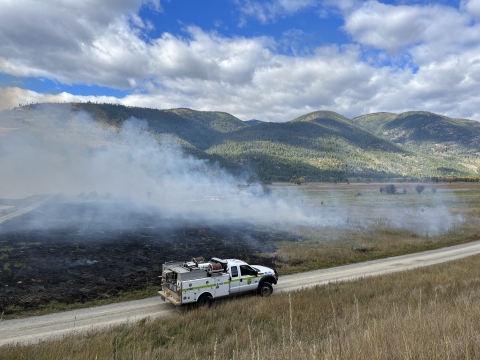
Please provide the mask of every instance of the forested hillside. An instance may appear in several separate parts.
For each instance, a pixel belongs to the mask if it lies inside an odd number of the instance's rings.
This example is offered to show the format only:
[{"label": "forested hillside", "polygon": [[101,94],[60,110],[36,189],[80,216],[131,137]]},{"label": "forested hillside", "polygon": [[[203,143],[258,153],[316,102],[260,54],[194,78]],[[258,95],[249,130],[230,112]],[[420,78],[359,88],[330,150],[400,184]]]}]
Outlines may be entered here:
[{"label": "forested hillside", "polygon": [[329,181],[344,181],[348,178],[379,179],[405,177],[440,177],[452,175],[461,176],[473,175],[471,171],[464,167],[449,161],[413,151],[376,136],[357,125],[349,119],[331,111],[317,111],[300,117],[286,123],[267,123],[233,132],[221,143],[207,150],[208,154],[216,154],[228,159],[237,164],[250,167],[263,179],[272,181],[287,180],[293,176],[304,177],[308,180]]},{"label": "forested hillside", "polygon": [[97,120],[104,121],[110,124],[118,126],[126,120],[132,117],[147,120],[151,130],[157,133],[168,133],[173,134],[186,141],[198,149],[203,150],[207,149],[215,143],[224,139],[222,135],[228,133],[244,128],[249,126],[237,118],[225,112],[196,111],[188,109],[178,109],[162,110],[134,107],[130,107],[108,104],[78,103],[73,105],[73,109],[77,111],[81,109],[87,111]]},{"label": "forested hillside", "polygon": [[251,126],[259,125],[265,123],[265,122],[260,120],[252,119],[253,120],[249,120],[245,121],[245,123]]},{"label": "forested hillside", "polygon": [[[393,142],[403,148],[458,164],[477,173],[480,165],[480,122],[462,119],[455,119],[433,113],[421,111],[411,111],[399,114],[383,113],[364,115],[353,119],[353,122],[376,135]],[[447,173],[456,171],[453,169],[443,169]]]},{"label": "forested hillside", "polygon": [[302,177],[308,181],[386,180],[396,178],[477,177],[479,168],[480,124],[469,120],[451,119],[440,115],[424,112],[409,112],[401,114],[383,113],[370,114],[351,119],[330,111],[317,111],[304,115],[285,123],[269,123],[256,120],[244,122],[228,113],[185,109],[160,110],[109,104],[74,103],[70,104],[48,104],[28,105],[0,113],[0,126],[26,130],[34,109],[40,110],[61,119],[83,112],[89,113],[94,120],[117,128],[129,118],[146,120],[151,131],[158,135],[159,142],[165,133],[182,145],[186,153],[214,162],[236,174],[243,173],[249,175],[251,179],[266,181],[286,181]]}]

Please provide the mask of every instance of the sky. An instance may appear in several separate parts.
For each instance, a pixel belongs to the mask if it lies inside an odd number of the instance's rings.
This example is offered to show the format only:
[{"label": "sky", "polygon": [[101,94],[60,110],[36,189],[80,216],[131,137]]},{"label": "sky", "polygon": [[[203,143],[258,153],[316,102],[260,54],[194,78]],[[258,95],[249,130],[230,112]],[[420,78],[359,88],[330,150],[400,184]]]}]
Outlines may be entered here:
[{"label": "sky", "polygon": [[28,103],[76,101],[103,102],[162,109],[185,107],[197,110],[225,111],[241,119],[283,122],[315,110],[331,110],[348,117],[383,111],[398,113],[411,110],[425,110],[453,117],[480,120],[480,0],[442,0],[432,1],[410,0],[366,1],[350,0],[163,0],[0,0],[0,110]]}]

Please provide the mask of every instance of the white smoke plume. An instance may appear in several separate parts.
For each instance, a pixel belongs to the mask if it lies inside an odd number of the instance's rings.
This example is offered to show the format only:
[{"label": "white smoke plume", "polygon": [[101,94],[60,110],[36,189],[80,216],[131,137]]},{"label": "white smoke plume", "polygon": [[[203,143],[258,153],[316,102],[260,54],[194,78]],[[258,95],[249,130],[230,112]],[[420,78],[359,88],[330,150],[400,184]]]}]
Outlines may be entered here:
[{"label": "white smoke plume", "polygon": [[[38,106],[35,111],[27,111],[23,108],[0,113],[0,198],[22,198],[37,194],[63,194],[62,202],[88,202],[100,204],[94,214],[72,213],[72,217],[95,217],[95,221],[110,226],[128,226],[129,213],[143,213],[171,226],[186,224],[215,225],[234,221],[257,224],[284,225],[307,224],[312,226],[353,227],[370,228],[378,224],[393,228],[406,228],[420,235],[437,235],[450,230],[460,219],[451,215],[440,192],[434,196],[411,197],[395,196],[359,197],[354,201],[342,198],[337,191],[325,195],[325,204],[310,206],[309,193],[294,191],[290,195],[285,191],[274,192],[272,196],[254,196],[263,193],[262,186],[238,187],[246,181],[230,174],[215,164],[186,155],[173,136],[153,134],[144,120],[130,119],[118,128],[95,121],[85,112],[63,114],[71,105]],[[417,203],[421,198],[427,201]]]},{"label": "white smoke plume", "polygon": [[28,111],[20,120],[3,125],[4,132],[0,134],[0,167],[2,171],[0,198],[18,198],[38,194],[62,194],[70,197],[82,194],[81,198],[128,200],[134,209],[153,210],[173,221],[185,220],[195,222],[220,222],[228,220],[263,222],[280,221],[284,223],[307,219],[298,208],[292,208],[280,200],[255,196],[249,191],[238,187],[242,180],[234,177],[216,165],[184,154],[180,146],[169,136],[151,134],[146,121],[132,118],[125,122],[119,129],[93,121],[87,113],[81,112],[69,117],[59,116],[52,112],[52,107],[46,107],[42,110]]}]

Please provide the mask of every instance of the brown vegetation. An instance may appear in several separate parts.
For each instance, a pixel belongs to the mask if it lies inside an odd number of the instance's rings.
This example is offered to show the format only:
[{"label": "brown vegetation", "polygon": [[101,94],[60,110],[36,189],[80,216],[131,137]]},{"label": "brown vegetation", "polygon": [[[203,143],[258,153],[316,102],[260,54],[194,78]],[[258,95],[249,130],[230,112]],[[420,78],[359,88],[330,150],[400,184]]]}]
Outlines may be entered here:
[{"label": "brown vegetation", "polygon": [[[419,196],[413,190],[400,196],[388,197],[383,196],[378,192],[379,184],[332,185],[308,183],[305,187],[310,194],[315,194],[316,190],[326,192],[337,189],[336,194],[356,194],[360,189],[363,194],[360,201],[353,195],[344,197],[350,210],[358,206],[356,214],[361,214],[364,209],[378,208],[377,213],[381,214],[392,209],[401,208],[406,204],[411,208],[421,208],[426,200],[441,196],[451,189],[451,196],[445,196],[438,201],[456,218],[464,219],[461,223],[454,224],[449,231],[436,235],[415,231],[411,229],[393,228],[388,222],[373,218],[368,227],[361,226],[362,219],[351,218],[347,228],[329,227],[318,228],[306,225],[300,226],[295,230],[303,241],[294,243],[284,242],[274,255],[280,275],[336,266],[440,248],[480,239],[480,192],[477,185],[466,183],[436,186],[439,190],[435,195],[431,192]],[[306,202],[316,206],[335,210],[336,205],[332,205],[333,201],[324,201],[324,197],[315,198],[311,195]],[[378,199],[387,199],[381,204]]]},{"label": "brown vegetation", "polygon": [[[395,274],[324,286],[268,298],[249,297],[217,303],[213,309],[188,311],[170,318],[142,321],[88,334],[73,334],[56,341],[26,346],[12,345],[0,347],[0,359],[20,359],[24,358],[47,359],[181,359],[249,359],[253,358],[270,359],[415,359],[456,358],[469,359],[480,358],[480,278],[479,255],[458,261]],[[464,217],[463,224],[442,235],[434,237],[415,235],[408,231],[380,226],[369,229],[351,227],[346,229],[298,227],[298,234],[305,242],[283,243],[273,260],[283,267],[279,269],[283,274],[436,248],[479,239],[480,194],[473,185],[455,184],[455,196],[444,200],[450,212]],[[378,194],[378,183],[362,188],[362,201],[372,201],[372,193]],[[338,185],[345,190],[357,193],[359,188],[353,189],[346,185]],[[326,185],[306,184],[310,188],[332,186]],[[395,201],[403,201],[405,196],[394,196]],[[412,193],[412,199],[425,198],[417,195]]]},{"label": "brown vegetation", "polygon": [[420,269],[350,282],[330,285],[266,298],[252,297],[224,302],[211,309],[190,311],[173,317],[120,326],[101,332],[94,332],[84,335],[70,335],[61,340],[26,346],[5,346],[0,349],[0,358],[11,359],[31,358],[40,359],[208,359],[314,359],[419,359],[452,358],[472,359],[480,357],[480,309],[477,304],[480,299],[480,269],[477,265],[480,255],[467,259]]},{"label": "brown vegetation", "polygon": [[[358,229],[347,229],[343,230],[335,229],[323,229],[321,233],[309,227],[300,228],[299,233],[302,238],[311,239],[302,243],[283,243],[275,255],[279,273],[283,275],[316,269],[333,267],[353,263],[430,250],[459,244],[480,239],[478,220],[477,222],[464,224],[453,231],[436,237],[418,236],[406,230],[396,229],[380,228],[373,231]],[[330,240],[335,237],[335,241]]]}]

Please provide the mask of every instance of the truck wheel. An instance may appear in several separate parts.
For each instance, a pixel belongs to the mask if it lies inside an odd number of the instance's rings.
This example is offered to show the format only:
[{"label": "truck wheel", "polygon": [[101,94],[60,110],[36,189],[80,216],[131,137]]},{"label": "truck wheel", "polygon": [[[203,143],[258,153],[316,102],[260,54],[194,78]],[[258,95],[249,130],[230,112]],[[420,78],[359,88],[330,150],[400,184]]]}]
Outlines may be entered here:
[{"label": "truck wheel", "polygon": [[212,302],[212,298],[210,296],[206,295],[202,295],[197,301],[197,307],[200,308],[210,308]]},{"label": "truck wheel", "polygon": [[262,284],[258,290],[259,295],[263,297],[265,297],[270,296],[273,292],[273,288],[271,284],[266,282]]}]

